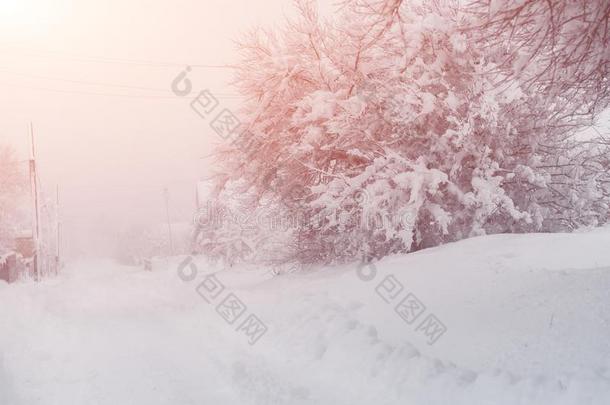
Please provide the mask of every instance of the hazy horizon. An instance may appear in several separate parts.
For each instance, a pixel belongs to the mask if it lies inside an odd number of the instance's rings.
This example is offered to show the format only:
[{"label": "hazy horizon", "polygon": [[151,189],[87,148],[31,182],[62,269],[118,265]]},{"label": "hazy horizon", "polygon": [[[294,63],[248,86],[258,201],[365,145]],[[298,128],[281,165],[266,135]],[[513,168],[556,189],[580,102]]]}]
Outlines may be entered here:
[{"label": "hazy horizon", "polygon": [[129,224],[161,222],[165,220],[163,189],[167,186],[170,192],[172,220],[178,222],[189,221],[193,213],[195,182],[211,172],[211,161],[204,159],[221,140],[192,110],[187,101],[171,93],[170,84],[186,65],[194,66],[189,76],[195,90],[209,89],[226,108],[237,109],[239,97],[230,85],[232,69],[223,67],[199,67],[195,65],[226,65],[236,62],[235,41],[251,27],[284,24],[286,16],[294,14],[293,2],[276,0],[261,4],[243,0],[229,3],[218,1],[183,1],[176,3],[156,1],[111,1],[100,4],[93,1],[58,1],[14,0],[0,6],[0,82],[9,90],[0,96],[0,106],[4,112],[0,124],[0,143],[14,147],[20,160],[27,160],[29,153],[29,123],[33,122],[42,190],[52,197],[56,184],[60,186],[66,246],[69,253],[79,253],[79,245],[101,248],[102,242],[82,243],[84,238],[107,233]]}]

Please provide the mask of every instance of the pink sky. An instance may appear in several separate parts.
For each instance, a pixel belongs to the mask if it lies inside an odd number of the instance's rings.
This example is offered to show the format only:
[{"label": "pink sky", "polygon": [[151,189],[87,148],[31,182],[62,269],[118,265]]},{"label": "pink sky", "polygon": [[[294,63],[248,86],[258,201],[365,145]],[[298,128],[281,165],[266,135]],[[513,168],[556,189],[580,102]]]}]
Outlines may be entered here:
[{"label": "pink sky", "polygon": [[[169,1],[119,0],[100,1],[82,0],[1,0],[0,5],[0,82],[5,90],[0,95],[0,142],[13,144],[22,159],[26,159],[28,145],[27,128],[30,121],[34,122],[43,187],[51,191],[57,182],[62,189],[66,227],[74,246],[101,223],[108,229],[131,222],[153,222],[163,218],[162,189],[167,185],[171,190],[174,220],[188,220],[192,212],[194,183],[210,169],[208,161],[202,159],[220,140],[190,108],[187,100],[174,97],[169,90],[170,82],[185,64],[225,64],[235,62],[234,38],[255,25],[271,26],[283,23],[284,17],[294,13],[292,2],[285,0],[248,1],[194,0]],[[217,95],[224,107],[235,108],[238,104],[235,90],[229,87],[230,69],[198,68],[191,73],[195,90],[208,88]],[[88,83],[98,83],[159,89],[151,91],[123,87],[99,86]],[[125,95],[121,97],[102,96],[98,93]],[[153,63],[134,64],[129,61],[149,61]],[[159,62],[173,64],[159,67]]]},{"label": "pink sky", "polygon": [[[0,0],[0,83],[5,90],[0,95],[0,143],[11,143],[25,160],[29,145],[27,130],[30,121],[34,122],[43,187],[49,191],[61,185],[64,217],[69,245],[75,247],[88,236],[99,234],[100,225],[112,234],[118,227],[131,223],[164,221],[162,190],[167,185],[171,193],[173,220],[189,221],[194,209],[194,183],[211,170],[209,160],[202,159],[221,141],[191,109],[188,100],[175,97],[170,91],[170,83],[186,64],[224,65],[236,62],[234,41],[243,32],[257,25],[271,27],[283,24],[286,16],[295,14],[291,0],[238,1],[210,0],[52,0]],[[236,91],[229,86],[231,71],[225,68],[195,68],[191,75],[195,90],[210,89],[225,106],[235,110],[239,103]],[[320,1],[325,13],[333,9],[333,0]],[[151,91],[119,86],[128,86],[155,89]]]}]

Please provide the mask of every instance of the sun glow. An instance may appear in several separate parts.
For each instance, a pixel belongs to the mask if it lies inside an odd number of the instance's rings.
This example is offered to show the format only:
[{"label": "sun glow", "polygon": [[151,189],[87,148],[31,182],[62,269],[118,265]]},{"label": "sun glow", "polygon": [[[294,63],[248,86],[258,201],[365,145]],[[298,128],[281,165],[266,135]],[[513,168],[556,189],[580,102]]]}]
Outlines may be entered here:
[{"label": "sun glow", "polygon": [[27,20],[30,13],[29,6],[30,5],[28,1],[16,0],[0,0],[0,19],[2,23],[9,23],[16,24]]},{"label": "sun glow", "polygon": [[60,22],[64,8],[61,1],[37,0],[0,0],[0,31],[4,37],[21,38],[40,35],[45,33],[54,25]]}]

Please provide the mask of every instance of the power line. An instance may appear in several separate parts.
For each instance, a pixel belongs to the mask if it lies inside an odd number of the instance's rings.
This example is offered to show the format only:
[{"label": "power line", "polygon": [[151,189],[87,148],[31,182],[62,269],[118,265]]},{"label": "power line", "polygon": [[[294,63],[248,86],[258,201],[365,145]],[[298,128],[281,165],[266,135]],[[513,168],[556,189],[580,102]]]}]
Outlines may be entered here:
[{"label": "power line", "polygon": [[[119,88],[161,92],[170,93],[168,89],[155,88],[151,87],[137,86],[103,82],[87,81],[55,77],[45,76],[19,72],[15,72],[2,67],[0,67],[0,71],[6,73],[17,76],[24,77],[47,80],[57,81],[94,86],[110,87]],[[227,98],[240,98],[243,97],[237,94],[221,93],[215,93],[216,96]]]},{"label": "power line", "polygon": [[[153,99],[179,99],[179,97],[172,95],[165,96],[157,95],[146,95],[124,94],[107,93],[97,92],[91,92],[75,90],[65,90],[31,86],[16,85],[12,83],[3,83],[3,84],[15,87],[24,88],[36,90],[63,93],[68,94],[76,94],[83,95],[100,96],[115,97],[130,98]],[[218,98],[223,99],[239,99],[239,97],[231,96],[218,96]]]},{"label": "power line", "polygon": [[4,44],[5,47],[16,49],[16,52],[36,57],[41,57],[64,58],[62,59],[84,62],[113,64],[136,65],[154,67],[182,67],[189,66],[193,68],[231,69],[235,69],[236,66],[225,64],[196,64],[145,60],[101,57],[77,55],[64,52],[44,50],[27,50],[21,49],[12,45]]},{"label": "power line", "polygon": [[142,90],[153,91],[168,92],[167,89],[154,88],[137,86],[117,84],[106,83],[86,81],[70,79],[37,75],[30,74],[11,71],[4,68],[0,68],[0,71],[16,76],[34,78],[48,80],[60,81],[72,83],[89,85],[102,86],[121,88]]},{"label": "power line", "polygon": [[95,184],[63,184],[63,189],[68,190],[100,190],[100,188],[105,190],[122,191],[124,190],[138,192],[157,192],[164,187],[174,188],[181,186],[187,186],[196,184],[199,180],[197,179],[170,179],[164,182],[151,184],[133,183],[123,183],[103,184],[102,186]]},{"label": "power line", "polygon": [[83,95],[100,96],[114,97],[131,98],[154,99],[177,99],[177,96],[168,96],[146,95],[120,94],[109,93],[95,92],[90,92],[74,90],[66,90],[46,88],[42,87],[28,86],[16,85],[9,83],[4,83],[4,84],[12,86],[21,88],[25,88],[33,90],[55,92],[59,93]]}]

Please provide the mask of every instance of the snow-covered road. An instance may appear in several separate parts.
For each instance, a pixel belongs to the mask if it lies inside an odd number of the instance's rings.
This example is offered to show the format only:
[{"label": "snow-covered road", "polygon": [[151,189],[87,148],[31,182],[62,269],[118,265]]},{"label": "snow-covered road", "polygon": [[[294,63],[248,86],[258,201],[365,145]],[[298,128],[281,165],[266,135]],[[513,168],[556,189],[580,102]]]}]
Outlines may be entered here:
[{"label": "snow-covered road", "polygon": [[[390,257],[371,268],[344,267],[273,277],[267,269],[245,268],[216,272],[214,280],[225,288],[208,304],[196,289],[215,269],[199,261],[193,281],[177,270],[180,260],[158,265],[152,273],[104,261],[73,262],[59,278],[37,284],[0,285],[0,405],[133,404],[469,404],[610,404],[610,228],[585,233],[542,235],[500,235],[472,239],[404,256]],[[246,306],[240,318],[230,325],[216,307],[231,294]],[[255,315],[269,328],[255,344],[250,346],[248,332],[239,327],[249,314]],[[406,315],[397,308],[410,293],[424,309]],[[420,325],[432,314],[447,329],[427,330]]]}]

